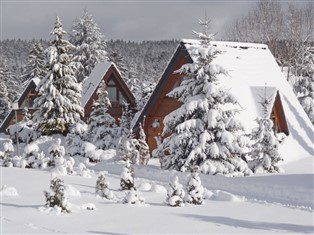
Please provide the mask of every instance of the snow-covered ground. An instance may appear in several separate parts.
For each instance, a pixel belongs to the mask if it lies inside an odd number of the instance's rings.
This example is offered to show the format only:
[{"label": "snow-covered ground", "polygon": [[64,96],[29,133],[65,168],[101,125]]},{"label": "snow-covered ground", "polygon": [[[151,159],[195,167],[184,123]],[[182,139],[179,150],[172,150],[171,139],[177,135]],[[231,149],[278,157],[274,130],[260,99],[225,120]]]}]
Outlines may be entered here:
[{"label": "snow-covered ground", "polygon": [[[201,175],[202,182],[205,188],[205,205],[188,205],[178,208],[171,207],[166,204],[166,190],[171,176],[178,175],[181,183],[185,185],[187,181],[187,173],[160,170],[157,159],[152,159],[147,166],[135,166],[135,184],[146,201],[146,205],[130,205],[121,203],[126,193],[119,190],[120,179],[123,163],[108,160],[89,167],[92,171],[89,178],[76,175],[61,176],[67,188],[66,193],[70,204],[71,214],[59,214],[55,211],[42,210],[45,203],[43,191],[49,189],[51,175],[49,170],[10,168],[1,168],[1,183],[0,187],[1,205],[1,234],[59,234],[63,233],[76,234],[216,234],[243,234],[304,233],[313,234],[314,230],[313,217],[314,204],[313,199],[313,158],[300,158],[300,160],[284,164],[285,173],[256,175],[248,177],[233,177]],[[106,177],[115,196],[115,200],[105,200],[95,195],[95,187],[98,171],[106,171]],[[86,208],[97,208],[90,211]]]}]

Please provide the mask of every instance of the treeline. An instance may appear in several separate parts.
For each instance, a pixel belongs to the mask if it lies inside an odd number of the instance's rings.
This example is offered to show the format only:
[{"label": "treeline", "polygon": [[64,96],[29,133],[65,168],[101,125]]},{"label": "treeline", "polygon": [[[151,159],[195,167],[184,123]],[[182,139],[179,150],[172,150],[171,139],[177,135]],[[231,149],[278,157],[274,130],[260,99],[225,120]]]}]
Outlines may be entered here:
[{"label": "treeline", "polygon": [[[106,42],[106,50],[108,53],[112,52],[116,52],[120,54],[127,69],[132,68],[134,74],[139,80],[146,81],[156,82],[158,79],[179,42],[180,41],[174,40],[152,41],[135,42],[119,40],[110,40]],[[50,45],[48,40],[36,40],[8,39],[0,41],[2,58],[6,60],[9,70],[18,77],[22,75],[24,65],[27,61],[30,50],[36,42],[40,41],[44,48],[46,48]]]}]

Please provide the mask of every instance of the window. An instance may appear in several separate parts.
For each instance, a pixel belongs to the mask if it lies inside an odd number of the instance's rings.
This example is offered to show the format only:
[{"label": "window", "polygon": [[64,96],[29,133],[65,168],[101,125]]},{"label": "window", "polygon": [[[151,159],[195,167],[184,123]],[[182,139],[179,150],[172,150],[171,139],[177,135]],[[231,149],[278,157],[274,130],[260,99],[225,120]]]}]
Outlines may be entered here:
[{"label": "window", "polygon": [[112,101],[118,101],[118,94],[116,85],[113,80],[110,80],[108,83],[108,92],[109,100]]},{"label": "window", "polygon": [[111,79],[108,83],[108,92],[109,100],[112,102],[119,102],[119,104],[124,104],[126,101],[125,97],[123,95],[118,89],[114,81],[112,80]]}]

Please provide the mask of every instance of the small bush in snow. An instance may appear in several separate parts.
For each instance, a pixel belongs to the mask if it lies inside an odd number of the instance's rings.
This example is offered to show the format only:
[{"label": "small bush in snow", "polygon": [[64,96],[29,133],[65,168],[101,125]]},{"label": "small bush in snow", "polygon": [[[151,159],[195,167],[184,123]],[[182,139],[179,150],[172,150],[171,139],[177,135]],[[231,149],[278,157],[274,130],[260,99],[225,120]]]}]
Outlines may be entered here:
[{"label": "small bush in snow", "polygon": [[70,212],[68,204],[67,198],[65,195],[65,188],[64,181],[61,179],[56,177],[52,179],[50,185],[50,191],[44,191],[44,193],[46,200],[46,206],[49,207],[57,207],[61,208],[61,211],[65,213],[69,213]]},{"label": "small bush in snow", "polygon": [[140,195],[136,189],[132,188],[132,189],[128,191],[124,199],[123,198],[123,203],[128,204],[145,204],[145,199]]},{"label": "small bush in snow", "polygon": [[198,171],[200,169],[197,167],[195,167],[189,177],[187,187],[187,193],[185,199],[185,201],[189,203],[198,205],[203,204],[203,199],[204,189],[201,183],[201,179],[200,179]]},{"label": "small bush in snow", "polygon": [[20,166],[23,168],[37,168],[44,169],[49,165],[51,164],[51,161],[49,157],[46,157],[43,151],[39,152],[39,150],[38,145],[32,144],[30,144],[25,146],[24,151],[21,162]]},{"label": "small bush in snow", "polygon": [[134,182],[134,175],[133,168],[132,168],[129,160],[126,160],[122,175],[121,176],[120,185],[122,190],[128,190],[135,189]]},{"label": "small bush in snow", "polygon": [[0,151],[0,158],[2,161],[2,166],[7,167],[13,167],[14,165],[14,160],[11,154],[14,150],[11,139],[9,142],[5,142],[3,145],[4,152]]},{"label": "small bush in snow", "polygon": [[90,172],[89,168],[88,170],[84,163],[79,163],[78,167],[78,171],[77,173],[81,176],[89,178],[91,177]]},{"label": "small bush in snow", "polygon": [[139,125],[140,129],[139,133],[140,137],[138,141],[138,148],[140,160],[140,164],[145,165],[147,164],[149,159],[150,159],[150,152],[149,147],[146,141],[146,136],[143,128],[141,124]]},{"label": "small bush in snow", "polygon": [[128,159],[130,160],[132,164],[139,164],[140,154],[138,149],[139,143],[137,139],[135,139],[133,134],[131,130],[128,135],[123,135],[120,139],[118,145],[118,150],[117,148],[118,155],[120,159],[125,161]]},{"label": "small bush in snow", "polygon": [[64,157],[65,151],[64,147],[61,144],[61,140],[60,138],[49,148],[49,152],[51,157],[51,166],[55,168],[51,170],[54,172],[54,173],[63,175],[68,174],[72,174],[73,172],[73,167],[75,162],[73,158],[71,157],[66,160]]},{"label": "small bush in snow", "polygon": [[184,206],[184,202],[185,192],[184,192],[182,184],[179,183],[179,181],[178,176],[175,176],[170,183],[169,186],[167,193],[167,201],[166,199],[167,204],[173,207],[179,207]]},{"label": "small bush in snow", "polygon": [[110,199],[108,200],[113,199],[114,196],[112,192],[108,187],[109,187],[109,182],[106,181],[105,174],[102,172],[100,172],[98,176],[98,178],[96,182],[95,190],[97,195],[101,196],[103,198]]},{"label": "small bush in snow", "polygon": [[67,149],[66,147],[66,152],[68,156],[80,156],[81,154],[81,149],[83,142],[83,137],[85,134],[87,129],[87,125],[85,123],[81,122],[80,122],[71,127],[70,132],[67,136],[66,139],[66,143]]}]

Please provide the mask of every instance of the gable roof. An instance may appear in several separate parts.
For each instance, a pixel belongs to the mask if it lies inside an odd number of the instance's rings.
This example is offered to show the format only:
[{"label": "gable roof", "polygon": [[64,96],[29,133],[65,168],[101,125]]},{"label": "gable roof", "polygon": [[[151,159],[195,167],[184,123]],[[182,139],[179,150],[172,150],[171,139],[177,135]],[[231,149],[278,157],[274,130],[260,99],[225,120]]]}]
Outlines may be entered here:
[{"label": "gable roof", "polygon": [[[256,90],[259,87],[265,87],[266,83],[269,92],[279,91],[280,96],[288,127],[290,133],[283,143],[281,148],[281,152],[285,159],[288,158],[292,159],[302,155],[306,156],[313,155],[314,137],[314,131],[313,126],[299,102],[290,85],[286,80],[275,59],[266,45],[260,44],[229,42],[222,42],[214,41],[210,43],[222,51],[212,62],[221,65],[228,70],[228,76],[219,75],[219,83],[237,97],[242,109],[237,117],[242,123],[247,133],[251,132],[252,128],[256,127],[255,119],[260,116],[261,108]],[[147,116],[152,109],[154,102],[161,93],[167,81],[168,75],[174,72],[173,68],[179,56],[184,57],[188,63],[192,63],[194,58],[191,54],[191,50],[197,48],[200,44],[198,40],[188,40],[184,39],[180,43],[158,83],[155,90],[152,94],[135,124],[134,128]],[[294,151],[290,151],[293,146]]]},{"label": "gable roof", "polygon": [[[41,80],[37,77],[35,77],[28,82],[23,91],[17,100],[18,105],[20,108],[22,104],[28,94],[32,89],[36,89],[40,81]],[[5,132],[6,128],[9,126],[10,122],[14,116],[14,111],[12,108],[8,113],[3,121],[0,126],[0,133],[3,132]]]},{"label": "gable roof", "polygon": [[129,100],[131,104],[131,106],[135,107],[135,98],[134,96],[129,89],[122,78],[121,74],[115,64],[111,62],[103,62],[96,64],[96,65],[87,79],[85,79],[82,85],[82,89],[81,102],[82,107],[85,107],[86,105],[90,100],[97,89],[101,81],[104,79],[106,83],[109,81],[111,73],[113,73],[116,75],[114,77],[115,81],[123,91]]}]

